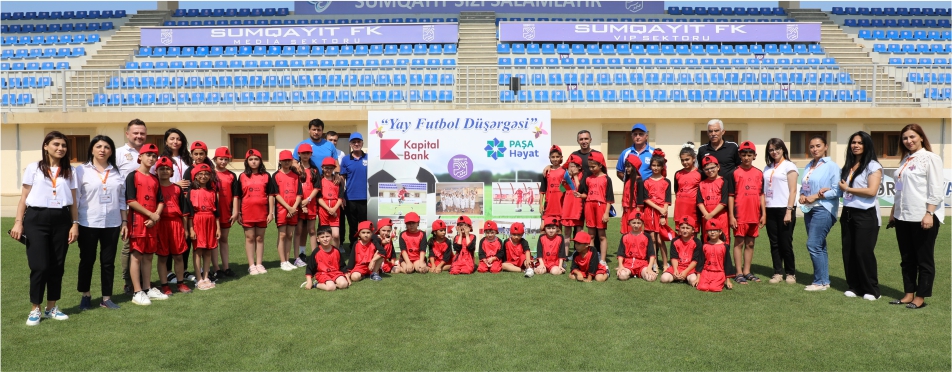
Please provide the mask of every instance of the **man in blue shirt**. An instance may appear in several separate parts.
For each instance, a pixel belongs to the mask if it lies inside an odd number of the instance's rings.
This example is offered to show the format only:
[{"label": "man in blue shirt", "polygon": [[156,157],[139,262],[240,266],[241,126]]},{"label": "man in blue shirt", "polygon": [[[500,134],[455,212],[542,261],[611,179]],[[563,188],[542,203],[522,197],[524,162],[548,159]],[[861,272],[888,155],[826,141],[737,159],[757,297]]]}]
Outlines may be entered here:
[{"label": "man in blue shirt", "polygon": [[623,150],[618,160],[616,167],[616,172],[617,178],[623,182],[627,180],[624,170],[625,160],[629,154],[634,154],[638,156],[643,163],[639,170],[642,179],[648,179],[652,174],[650,166],[650,161],[654,148],[648,144],[648,131],[645,125],[641,123],[636,123],[632,128],[631,133],[633,145],[627,149]]},{"label": "man in blue shirt", "polygon": [[[338,158],[338,151],[332,142],[327,141],[323,138],[324,132],[324,122],[319,119],[313,119],[308,123],[309,137],[302,141],[296,146],[293,152],[293,156],[296,161],[300,160],[298,153],[298,147],[302,144],[307,143],[311,145],[312,149],[312,158],[318,165],[326,157]],[[322,173],[322,168],[317,169]],[[339,168],[334,171],[340,171]]]},{"label": "man in blue shirt", "polygon": [[[355,238],[353,233],[357,230],[359,222],[367,220],[367,209],[368,189],[367,185],[368,167],[368,155],[362,150],[363,142],[363,136],[356,132],[351,134],[349,141],[351,151],[349,155],[343,158],[340,164],[340,174],[346,180],[344,216],[348,225],[346,230],[352,233],[345,235],[350,237],[350,242],[353,243]],[[345,230],[342,222],[341,227],[342,235]]]}]

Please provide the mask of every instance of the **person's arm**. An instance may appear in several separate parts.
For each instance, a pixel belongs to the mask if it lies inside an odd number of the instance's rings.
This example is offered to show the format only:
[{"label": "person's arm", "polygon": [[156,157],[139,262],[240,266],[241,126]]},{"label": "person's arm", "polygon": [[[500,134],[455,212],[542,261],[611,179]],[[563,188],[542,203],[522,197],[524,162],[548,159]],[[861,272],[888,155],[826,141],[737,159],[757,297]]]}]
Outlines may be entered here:
[{"label": "person's arm", "polygon": [[536,257],[537,257],[540,264],[544,263],[543,262],[544,252],[542,241],[542,237],[541,234],[537,241],[536,252]]},{"label": "person's arm", "polygon": [[529,245],[528,241],[525,239],[523,239],[520,241],[525,258],[524,259],[524,263],[526,267],[531,267],[530,265],[532,261],[532,254]]},{"label": "person's arm", "polygon": [[409,259],[407,245],[403,236],[401,232],[398,239],[400,247],[400,255],[404,262],[408,262],[411,263],[413,262]]},{"label": "person's arm", "polygon": [[[647,239],[646,253],[647,261],[648,263],[652,263],[656,262],[656,255],[657,255],[653,239]],[[664,269],[663,265],[661,268]],[[641,273],[637,273],[635,274],[639,274]]]},{"label": "person's arm", "polygon": [[[675,276],[679,278],[684,276],[683,274],[677,271],[680,262],[680,258],[677,251],[675,242],[673,240],[669,248],[669,259],[670,265],[674,268],[673,270],[676,275]],[[680,239],[679,237],[675,239]]]},{"label": "person's arm", "polygon": [[796,206],[797,196],[796,190],[797,184],[798,173],[797,169],[793,166],[787,173],[788,200],[785,213],[784,222],[786,224],[792,220],[794,211],[792,209]]},{"label": "person's arm", "polygon": [[704,201],[703,196],[701,192],[701,188],[699,186],[698,189],[696,197],[696,203],[697,207],[704,216],[705,220],[707,217],[708,212],[704,204]]},{"label": "person's arm", "polygon": [[611,179],[606,175],[606,201],[610,204],[615,202],[614,198],[613,183]]},{"label": "person's arm", "polygon": [[665,179],[667,187],[666,186],[665,197],[665,204],[664,209],[665,210],[661,211],[663,216],[667,218],[668,208],[671,206],[672,202],[672,185],[670,181],[666,179]]},{"label": "person's arm", "polygon": [[944,192],[943,191],[943,171],[941,158],[937,156],[929,156],[926,172],[927,179],[926,192],[926,213],[922,219],[921,225],[923,229],[928,229],[932,228],[934,221],[935,210],[943,203]]},{"label": "person's arm", "polygon": [[[154,222],[159,221],[159,214],[148,210],[141,205],[137,200],[137,188],[135,182],[135,173],[130,173],[126,180],[126,198],[128,207],[134,211],[139,213],[147,217]],[[25,200],[25,196],[21,199]]]},{"label": "person's arm", "polygon": [[840,193],[839,186],[839,181],[840,173],[838,168],[832,162],[828,165],[824,163],[824,166],[828,166],[833,169],[827,179],[826,183],[830,185],[829,190],[824,192],[819,196],[825,199],[834,199],[839,198]]},{"label": "person's arm", "polygon": [[305,273],[306,279],[306,284],[305,289],[312,289],[314,284],[313,280],[318,271],[318,266],[315,259],[316,255],[321,249],[319,246],[311,255],[307,257],[306,262],[306,269]]},{"label": "person's arm", "polygon": [[728,198],[728,203],[727,208],[729,220],[730,228],[735,229],[737,228],[737,221],[735,213],[735,203],[736,197],[732,193]]},{"label": "person's arm", "polygon": [[295,201],[293,205],[292,206],[292,210],[296,213],[297,209],[301,204],[303,192],[303,190],[302,186],[300,182],[296,182],[297,188]]},{"label": "person's arm", "polygon": [[623,259],[626,258],[625,252],[624,239],[624,234],[619,240],[618,248],[616,253],[616,257],[618,262],[618,267],[617,265],[616,270],[619,270],[623,268]]}]

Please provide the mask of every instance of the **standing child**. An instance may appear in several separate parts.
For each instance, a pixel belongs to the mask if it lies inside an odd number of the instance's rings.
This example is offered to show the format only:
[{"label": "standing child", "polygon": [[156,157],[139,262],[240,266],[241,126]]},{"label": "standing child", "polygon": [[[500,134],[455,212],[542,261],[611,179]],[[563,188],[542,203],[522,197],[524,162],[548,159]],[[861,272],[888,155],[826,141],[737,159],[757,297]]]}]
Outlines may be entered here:
[{"label": "standing child", "polygon": [[702,160],[702,167],[706,177],[699,182],[696,200],[696,204],[701,216],[701,220],[706,242],[706,227],[709,226],[708,222],[712,220],[717,220],[720,226],[728,226],[728,217],[727,208],[729,196],[733,191],[733,178],[727,178],[721,177],[718,173],[720,169],[718,160],[713,155],[706,155]]},{"label": "standing child", "polygon": [[[182,186],[183,192],[188,190],[193,180],[193,168],[199,164],[206,164],[213,169],[215,165],[208,158],[208,147],[203,141],[196,141],[191,144],[189,153],[192,160],[181,175],[181,180],[186,181],[186,186]],[[187,272],[189,261],[189,254],[192,247],[192,242],[186,238],[187,243],[186,248],[182,255],[183,259],[183,265],[186,277],[192,278],[192,274]],[[211,279],[213,282],[217,280],[217,274],[224,274],[219,269],[217,262],[213,262],[213,266],[214,270]],[[172,272],[172,262],[168,260],[166,268],[169,273],[168,277],[174,279],[170,282],[175,282]],[[213,186],[217,189],[217,183],[214,173],[211,178]],[[182,277],[178,277],[178,282],[181,282]],[[173,159],[172,164],[176,163]],[[213,254],[217,254],[216,250]]]},{"label": "standing child", "polygon": [[[626,176],[623,188],[622,199],[623,216],[629,216],[636,211],[641,212],[644,203],[643,182],[640,171],[642,162],[636,154],[629,154],[626,159],[624,166]],[[624,218],[621,219],[620,234],[627,234],[630,230],[630,223]]]},{"label": "standing child", "polygon": [[699,291],[716,292],[720,292],[723,288],[732,289],[732,283],[726,279],[726,268],[732,267],[729,257],[727,247],[722,240],[723,236],[722,230],[725,227],[720,220],[714,219],[704,223],[708,241],[703,247],[702,254],[696,255],[695,260],[702,266],[702,270],[695,285]]},{"label": "standing child", "polygon": [[302,195],[303,199],[298,218],[298,223],[295,234],[299,252],[298,258],[294,262],[295,266],[302,267],[306,265],[305,247],[310,243],[310,253],[317,248],[316,229],[316,222],[319,208],[317,202],[321,182],[320,171],[312,159],[312,148],[310,144],[304,143],[298,146],[299,161],[297,167],[302,187]]},{"label": "standing child", "polygon": [[328,226],[321,226],[317,232],[320,249],[315,250],[307,260],[305,289],[311,289],[315,287],[327,291],[333,291],[337,289],[346,289],[351,283],[349,279],[341,270],[341,256],[340,251],[336,247],[332,245],[333,236],[331,230]]},{"label": "standing child", "polygon": [[130,275],[134,290],[133,303],[139,305],[150,305],[152,299],[163,300],[169,298],[157,288],[151,287],[151,272],[152,256],[157,250],[156,236],[157,232],[156,224],[160,219],[164,205],[158,179],[150,173],[150,169],[156,162],[158,150],[154,144],[146,144],[141,147],[138,159],[140,166],[136,171],[129,174],[126,179],[126,193],[125,197],[129,208],[128,219],[131,256],[130,261]]},{"label": "standing child", "polygon": [[591,236],[598,237],[600,264],[606,266],[607,254],[607,243],[606,230],[609,217],[609,207],[614,201],[614,194],[611,180],[607,177],[605,160],[602,153],[594,151],[590,153],[588,164],[592,174],[584,180],[588,191],[580,197],[585,198],[585,222]]},{"label": "standing child", "polygon": [[505,259],[505,253],[502,248],[502,242],[498,239],[497,234],[499,233],[497,224],[494,221],[488,220],[484,222],[483,232],[484,236],[479,242],[479,256],[480,262],[477,271],[481,273],[499,273],[502,269],[502,263]]},{"label": "standing child", "polygon": [[562,163],[562,151],[559,146],[554,145],[550,148],[549,159],[551,164],[546,166],[543,170],[543,174],[540,186],[540,192],[539,205],[543,221],[550,221],[552,218],[561,219],[561,206],[564,193],[561,186],[566,171],[561,167]]},{"label": "standing child", "polygon": [[385,253],[383,247],[378,240],[373,239],[373,224],[369,221],[361,221],[358,225],[356,235],[358,236],[358,240],[352,243],[350,251],[350,261],[348,273],[351,282],[357,282],[368,276],[376,282],[382,279],[375,271],[383,260]]},{"label": "standing child", "polygon": [[699,231],[697,202],[698,186],[701,180],[701,173],[697,171],[696,160],[696,155],[693,142],[687,142],[683,146],[679,154],[679,158],[683,168],[675,173],[674,178],[674,192],[676,195],[674,209],[674,220],[680,224],[686,217],[688,222],[692,227],[695,232]]},{"label": "standing child", "polygon": [[644,233],[643,213],[635,211],[627,217],[630,226],[629,233],[622,235],[619,244],[617,255],[619,261],[616,270],[619,280],[624,281],[632,277],[638,277],[650,282],[655,280],[657,276],[657,272],[653,270],[651,266],[655,263],[656,252],[654,246],[654,241]]},{"label": "standing child", "polygon": [[[228,237],[231,227],[238,219],[238,196],[241,195],[240,185],[235,174],[226,168],[232,159],[232,155],[227,147],[218,147],[215,152],[214,162],[216,171],[215,178],[218,184],[218,196],[219,227],[221,232],[218,244],[221,262],[222,274],[228,277],[234,277],[235,273],[230,269],[229,256],[229,246]],[[212,264],[218,266],[218,258],[213,251]]]},{"label": "standing child", "polygon": [[[661,233],[667,226],[668,209],[671,203],[671,182],[665,178],[666,170],[666,162],[665,155],[661,149],[655,149],[650,160],[651,176],[643,182],[643,189],[645,194],[643,215],[644,229],[660,254],[665,270],[667,269],[668,261],[667,253]],[[657,261],[652,261],[651,266],[657,269]],[[663,270],[654,270],[658,272]]]},{"label": "standing child", "polygon": [[670,250],[670,256],[671,266],[662,274],[660,279],[661,283],[686,282],[693,286],[697,283],[697,276],[696,272],[697,262],[694,257],[699,254],[703,254],[703,251],[697,252],[704,248],[700,241],[695,235],[695,230],[688,217],[684,217],[678,223],[679,239],[673,241]]},{"label": "standing child", "polygon": [[274,218],[276,187],[270,175],[264,166],[260,151],[251,148],[245,155],[244,170],[237,180],[240,186],[238,222],[244,227],[245,243],[245,249],[249,267],[248,268],[249,274],[254,275],[268,273],[263,264],[264,238],[267,226]]},{"label": "standing child", "polygon": [[221,232],[219,222],[219,216],[217,208],[218,203],[217,194],[211,182],[211,168],[206,164],[202,163],[195,166],[192,172],[192,185],[189,190],[187,199],[188,203],[190,234],[195,246],[194,263],[194,268],[202,267],[196,286],[199,290],[205,290],[215,288],[215,284],[210,271],[212,256],[217,247]]},{"label": "standing child", "polygon": [[402,270],[393,249],[392,221],[388,218],[384,218],[378,221],[375,239],[381,247],[381,251],[383,256],[378,266],[371,269],[376,273],[401,273]]},{"label": "standing child", "polygon": [[455,253],[450,271],[450,275],[468,274],[472,274],[475,267],[474,256],[476,248],[476,243],[475,236],[472,232],[472,223],[468,216],[463,215],[458,218],[456,228],[457,234],[453,241],[453,249]]},{"label": "standing child", "polygon": [[277,207],[276,218],[276,223],[279,235],[277,245],[281,269],[285,271],[294,270],[297,266],[290,260],[293,243],[293,235],[298,224],[298,214],[302,193],[302,188],[299,175],[296,169],[292,167],[293,157],[291,151],[285,150],[279,154],[279,161],[280,169],[273,174],[273,181],[277,188],[275,203]]},{"label": "standing child", "polygon": [[559,232],[559,219],[553,215],[543,219],[545,234],[540,236],[538,240],[536,253],[537,259],[535,270],[535,274],[540,274],[549,273],[553,275],[560,275],[565,272],[563,264],[566,257],[564,249],[564,237]]},{"label": "standing child", "polygon": [[741,164],[733,173],[735,187],[729,198],[728,207],[730,225],[733,230],[735,239],[733,253],[737,259],[735,264],[738,275],[734,278],[738,283],[745,284],[749,281],[760,282],[759,278],[751,273],[751,262],[753,257],[755,241],[759,235],[759,231],[766,223],[766,201],[763,189],[763,175],[762,171],[753,166],[752,162],[756,159],[756,152],[755,145],[750,141],[745,141],[740,145],[739,152]]},{"label": "standing child", "polygon": [[429,271],[435,273],[439,273],[445,270],[451,270],[453,259],[453,253],[450,241],[446,238],[447,228],[446,223],[442,220],[437,219],[432,223],[432,237],[427,241],[427,245],[429,256]]},{"label": "standing child", "polygon": [[535,200],[535,194],[531,187],[527,185],[525,185],[525,189],[524,193],[526,198],[526,205],[528,205],[530,209],[530,212],[535,212],[533,204],[534,204]]},{"label": "standing child", "polygon": [[[524,194],[524,192],[522,188],[518,189],[514,189],[513,192],[513,197],[515,200],[515,212],[521,212],[522,210],[522,206]],[[512,186],[511,183],[510,186]]]},{"label": "standing child", "polygon": [[320,207],[318,213],[320,221],[320,226],[329,226],[331,232],[334,246],[339,246],[340,238],[340,211],[343,201],[340,197],[340,186],[335,181],[334,171],[336,163],[333,157],[327,157],[322,160],[323,177],[321,180],[318,203]]},{"label": "standing child", "polygon": [[590,235],[583,231],[579,231],[574,238],[575,253],[572,260],[572,264],[569,279],[584,282],[591,282],[593,279],[599,282],[603,282],[607,280],[609,276],[608,267],[600,263],[599,253],[593,249],[590,245],[592,239]]},{"label": "standing child", "polygon": [[511,223],[510,230],[510,235],[504,244],[504,249],[506,260],[501,264],[502,270],[509,272],[522,272],[532,270],[532,263],[533,259],[531,253],[528,242],[524,239],[525,227],[523,223],[519,222]]},{"label": "standing child", "polygon": [[[573,236],[584,228],[584,221],[582,221],[584,204],[584,195],[587,190],[586,185],[581,182],[583,165],[580,157],[572,153],[563,167],[566,169],[562,185],[566,191],[563,196],[561,210],[562,213],[560,222],[563,227],[563,236]],[[565,247],[565,255],[569,256],[569,244],[567,241]]]},{"label": "standing child", "polygon": [[401,257],[400,264],[404,273],[427,273],[428,269],[422,249],[426,243],[426,237],[424,232],[418,229],[420,220],[419,215],[415,212],[409,212],[404,218],[405,225],[407,230],[399,234],[400,255]]},{"label": "standing child", "polygon": [[[157,269],[161,284],[161,292],[166,295],[171,295],[172,291],[168,284],[174,278],[178,284],[179,292],[186,293],[192,292],[184,282],[184,268],[183,255],[186,251],[187,211],[185,194],[180,186],[170,181],[173,170],[173,162],[167,157],[161,157],[156,163],[156,171],[164,205],[157,227],[157,232],[156,236],[158,245],[156,253],[158,257]],[[171,255],[175,270],[170,273],[166,267]]]}]

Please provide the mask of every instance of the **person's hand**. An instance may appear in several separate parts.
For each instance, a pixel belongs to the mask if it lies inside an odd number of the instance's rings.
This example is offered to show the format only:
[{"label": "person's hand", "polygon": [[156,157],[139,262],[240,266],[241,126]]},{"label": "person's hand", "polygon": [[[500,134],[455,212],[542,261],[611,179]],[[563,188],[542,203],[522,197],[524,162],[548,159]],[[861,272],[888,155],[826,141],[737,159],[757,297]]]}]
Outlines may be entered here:
[{"label": "person's hand", "polygon": [[736,220],[737,219],[732,216],[730,216],[729,219],[729,224],[731,228],[736,230],[738,225]]},{"label": "person's hand", "polygon": [[229,220],[231,224],[233,224],[239,221],[239,216],[236,210],[236,213],[233,213]]},{"label": "person's hand", "polygon": [[767,216],[763,215],[760,217],[759,224],[759,228],[763,228],[765,226],[766,222],[766,217]]},{"label": "person's hand", "polygon": [[235,217],[236,217],[235,222],[236,222],[243,225],[242,218],[241,214],[236,214]]},{"label": "person's hand", "polygon": [[78,236],[78,224],[74,223],[71,227],[68,233],[68,244],[71,244],[77,240]]},{"label": "person's hand", "polygon": [[157,213],[151,213],[149,216],[150,220],[154,222],[158,222],[159,221],[161,216]]},{"label": "person's hand", "polygon": [[152,221],[154,220],[149,219],[144,222],[144,226],[147,228],[152,228],[155,224],[156,223]]},{"label": "person's hand", "polygon": [[810,203],[805,195],[800,195],[798,200],[799,204],[808,204]]},{"label": "person's hand", "polygon": [[609,221],[609,217],[610,218],[608,213],[606,209],[606,213],[603,215],[602,220],[603,223],[607,223]]},{"label": "person's hand", "polygon": [[849,192],[849,190],[848,183],[844,180],[840,180],[839,183],[839,188],[845,192]]},{"label": "person's hand", "polygon": [[308,281],[307,281],[304,287],[307,290],[309,290],[313,288],[313,284],[310,280]]},{"label": "person's hand", "polygon": [[793,211],[788,209],[787,211],[786,209],[785,215],[783,221],[784,224],[787,225],[792,221],[792,215]]},{"label": "person's hand", "polygon": [[580,198],[581,196],[579,195],[582,195],[578,192],[576,191],[575,190],[574,195],[576,198]]},{"label": "person's hand", "polygon": [[221,236],[221,233],[220,229],[216,229],[216,233],[215,238],[216,240],[220,240]]},{"label": "person's hand", "polygon": [[344,180],[342,176],[338,174],[334,177],[334,181],[335,185],[340,185]]},{"label": "person's hand", "polygon": [[302,207],[302,213],[307,215],[308,211],[306,204],[303,206]]},{"label": "person's hand", "polygon": [[120,235],[121,240],[126,241],[128,241],[128,228],[126,223],[121,224]]},{"label": "person's hand", "polygon": [[725,284],[728,290],[729,289],[733,289],[733,285],[731,281],[729,280],[725,280]]},{"label": "person's hand", "polygon": [[9,233],[11,237],[15,240],[19,240],[22,234],[23,230],[23,228],[22,221],[17,221],[12,228]]},{"label": "person's hand", "polygon": [[894,224],[896,220],[894,216],[890,214],[888,222],[890,224]]},{"label": "person's hand", "polygon": [[187,191],[190,185],[190,181],[183,179],[175,183],[178,185],[184,190],[182,191]]},{"label": "person's hand", "polygon": [[923,230],[927,230],[932,228],[934,223],[933,215],[927,213],[923,218],[921,222],[921,226]]},{"label": "person's hand", "polygon": [[271,214],[270,212],[267,216],[266,222],[269,223],[271,223],[274,219],[274,213],[272,212]]},{"label": "person's hand", "polygon": [[194,229],[195,228],[190,228],[189,231],[189,239],[193,240],[197,240],[197,235]]}]

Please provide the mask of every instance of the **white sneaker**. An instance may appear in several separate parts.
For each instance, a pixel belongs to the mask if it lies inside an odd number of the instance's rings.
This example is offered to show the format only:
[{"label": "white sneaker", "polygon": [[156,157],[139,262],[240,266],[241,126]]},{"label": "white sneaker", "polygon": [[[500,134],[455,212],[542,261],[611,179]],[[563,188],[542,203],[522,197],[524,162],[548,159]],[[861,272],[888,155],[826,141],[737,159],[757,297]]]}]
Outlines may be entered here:
[{"label": "white sneaker", "polygon": [[288,262],[286,261],[282,261],[280,265],[280,268],[285,271],[291,271],[295,269],[296,267]]},{"label": "white sneaker", "polygon": [[307,265],[305,262],[298,257],[293,264],[297,267],[303,267]]},{"label": "white sneaker", "polygon": [[136,293],[133,297],[132,302],[135,304],[145,306],[151,305],[151,301],[148,296],[144,291],[141,291]]},{"label": "white sneaker", "polygon": [[26,322],[26,325],[30,326],[34,326],[40,324],[41,318],[41,312],[39,308],[36,308],[31,311]]},{"label": "white sneaker", "polygon": [[147,293],[147,297],[151,300],[167,300],[168,296],[162,293],[158,288],[154,287],[152,287]]},{"label": "white sneaker", "polygon": [[876,300],[880,298],[875,296],[874,296],[871,294],[865,294],[863,297],[863,299],[870,301],[874,301]]},{"label": "white sneaker", "polygon": [[844,295],[849,298],[853,298],[858,297],[857,294],[852,291],[848,290],[849,291],[844,292]]},{"label": "white sneaker", "polygon": [[44,313],[44,317],[48,319],[61,320],[68,320],[69,318],[66,314],[62,313],[59,309],[58,306],[54,306],[51,310],[46,310]]},{"label": "white sneaker", "polygon": [[809,291],[824,291],[828,289],[829,285],[810,284],[812,285],[810,285],[805,287],[804,290]]}]

